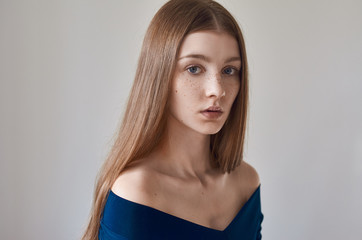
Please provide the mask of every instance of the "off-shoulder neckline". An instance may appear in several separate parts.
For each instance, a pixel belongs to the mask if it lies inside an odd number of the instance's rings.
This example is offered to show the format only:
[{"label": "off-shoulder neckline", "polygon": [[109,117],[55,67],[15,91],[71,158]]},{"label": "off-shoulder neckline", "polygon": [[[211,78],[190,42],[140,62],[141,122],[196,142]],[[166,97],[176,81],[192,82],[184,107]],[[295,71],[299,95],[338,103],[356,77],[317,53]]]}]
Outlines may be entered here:
[{"label": "off-shoulder neckline", "polygon": [[260,183],[253,193],[246,202],[240,209],[236,214],[234,218],[231,221],[225,228],[224,230],[220,230],[212,228],[193,222],[177,216],[171,214],[153,207],[139,203],[129,200],[116,194],[111,190],[110,190],[109,194],[121,201],[123,201],[133,205],[136,206],[151,210],[155,213],[163,215],[169,218],[172,218],[194,226],[212,231],[220,232],[224,232],[232,226],[237,220],[241,215],[242,213],[250,203],[258,194],[260,190]]}]

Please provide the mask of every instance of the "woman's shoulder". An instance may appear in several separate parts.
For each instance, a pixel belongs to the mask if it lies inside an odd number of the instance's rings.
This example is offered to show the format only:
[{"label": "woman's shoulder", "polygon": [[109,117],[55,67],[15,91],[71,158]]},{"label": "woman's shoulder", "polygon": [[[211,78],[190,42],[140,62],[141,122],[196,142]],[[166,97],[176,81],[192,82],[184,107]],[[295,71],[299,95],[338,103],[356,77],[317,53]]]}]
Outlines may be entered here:
[{"label": "woman's shoulder", "polygon": [[121,173],[113,184],[111,189],[113,193],[119,196],[128,200],[142,204],[148,205],[152,203],[155,199],[155,191],[154,191],[157,186],[157,178],[155,173],[147,165],[143,164],[136,164],[131,167],[124,170]]},{"label": "woman's shoulder", "polygon": [[260,180],[259,175],[255,168],[251,165],[248,163],[244,161],[243,160],[239,166],[239,171],[242,177],[244,177],[244,180],[249,182],[252,185],[257,186],[260,184]]},{"label": "woman's shoulder", "polygon": [[259,175],[255,168],[248,163],[244,161],[242,161],[239,166],[235,168],[234,173],[234,178],[238,179],[236,180],[238,187],[239,188],[244,192],[243,195],[251,195],[258,188],[260,184],[260,180]]}]

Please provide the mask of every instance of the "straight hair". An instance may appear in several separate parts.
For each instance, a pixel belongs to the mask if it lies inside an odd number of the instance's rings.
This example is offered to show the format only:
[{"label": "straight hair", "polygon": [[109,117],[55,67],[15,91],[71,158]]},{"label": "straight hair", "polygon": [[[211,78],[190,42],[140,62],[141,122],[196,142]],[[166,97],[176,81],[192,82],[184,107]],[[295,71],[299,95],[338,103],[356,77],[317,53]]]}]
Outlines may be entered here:
[{"label": "straight hair", "polygon": [[179,49],[186,35],[199,31],[212,31],[225,32],[235,38],[238,44],[241,58],[240,87],[238,94],[232,106],[229,116],[221,130],[210,137],[210,143],[211,163],[213,167],[229,173],[237,167],[243,159],[244,141],[247,123],[248,99],[248,67],[244,40],[240,29],[236,21],[230,13],[217,2],[210,0],[171,0],[161,7],[152,20],[145,35],[132,88],[129,97],[125,113],[112,147],[97,177],[92,208],[89,221],[82,240],[97,240],[103,210],[110,190],[113,184],[122,171],[131,166],[135,161],[148,155],[161,141],[166,128],[168,112],[168,101],[171,84],[177,61]]}]

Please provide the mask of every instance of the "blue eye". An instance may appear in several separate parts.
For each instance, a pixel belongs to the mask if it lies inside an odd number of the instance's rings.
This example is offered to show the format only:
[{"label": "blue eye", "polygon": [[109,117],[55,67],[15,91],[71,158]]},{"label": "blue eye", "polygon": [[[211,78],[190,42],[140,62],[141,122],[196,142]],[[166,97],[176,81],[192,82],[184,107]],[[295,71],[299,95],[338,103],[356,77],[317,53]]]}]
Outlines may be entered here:
[{"label": "blue eye", "polygon": [[224,74],[228,75],[232,75],[236,74],[237,70],[231,67],[227,67],[229,68],[225,68],[223,71]]},{"label": "blue eye", "polygon": [[197,66],[192,66],[188,68],[187,67],[188,72],[190,72],[192,74],[197,74],[201,72],[201,68]]}]

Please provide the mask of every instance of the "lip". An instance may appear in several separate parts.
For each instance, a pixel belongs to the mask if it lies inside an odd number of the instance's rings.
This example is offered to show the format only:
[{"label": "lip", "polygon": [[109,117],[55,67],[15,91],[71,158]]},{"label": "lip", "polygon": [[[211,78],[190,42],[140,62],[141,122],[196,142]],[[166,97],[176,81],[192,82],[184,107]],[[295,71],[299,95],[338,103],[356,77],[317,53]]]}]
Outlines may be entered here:
[{"label": "lip", "polygon": [[207,118],[210,119],[216,119],[220,117],[223,113],[222,108],[218,106],[210,106],[210,107],[200,112]]}]

